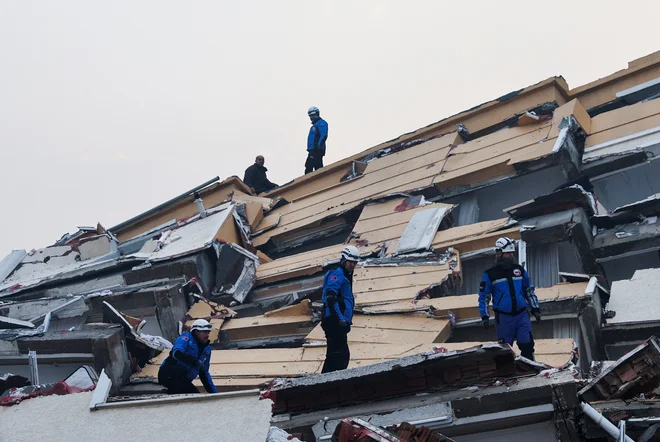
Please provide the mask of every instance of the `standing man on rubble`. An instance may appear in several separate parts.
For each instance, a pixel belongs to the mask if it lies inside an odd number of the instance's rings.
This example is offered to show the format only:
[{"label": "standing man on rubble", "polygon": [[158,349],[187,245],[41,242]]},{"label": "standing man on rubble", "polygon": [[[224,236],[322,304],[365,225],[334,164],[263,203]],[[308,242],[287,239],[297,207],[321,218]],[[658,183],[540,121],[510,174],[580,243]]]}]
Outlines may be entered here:
[{"label": "standing man on rubble", "polygon": [[540,307],[528,274],[522,266],[516,263],[514,258],[515,244],[510,238],[502,237],[496,241],[495,248],[497,260],[495,266],[485,271],[480,284],[479,293],[479,309],[481,316],[482,324],[485,329],[489,329],[489,315],[488,306],[492,297],[498,343],[512,345],[516,341],[523,357],[534,361],[534,343],[530,318],[527,308],[529,307],[537,322],[541,321]]},{"label": "standing man on rubble", "polygon": [[313,106],[308,109],[308,115],[311,121],[312,126],[308,134],[307,147],[308,156],[305,165],[305,174],[307,174],[323,167],[323,157],[325,156],[326,148],[326,141],[328,137],[328,123],[320,117],[320,112],[318,108]]},{"label": "standing man on rubble", "polygon": [[189,332],[185,332],[178,337],[169,355],[162,364],[159,370],[158,377],[159,383],[167,388],[169,394],[199,393],[198,389],[192,384],[193,380],[199,376],[205,389],[209,393],[217,393],[218,391],[209,372],[210,367],[211,351],[209,338],[212,325],[204,319],[197,319],[193,323]]},{"label": "standing man on rubble", "polygon": [[346,369],[349,363],[350,357],[347,336],[350,331],[352,323],[354,303],[354,297],[352,291],[352,276],[360,256],[357,247],[349,245],[342,250],[339,267],[326,273],[324,278],[322,298],[324,305],[321,326],[325,333],[327,345],[326,357],[321,373],[326,373]]},{"label": "standing man on rubble", "polygon": [[251,188],[256,195],[273,189],[277,187],[277,185],[269,181],[266,174],[268,170],[264,165],[265,161],[264,157],[262,155],[258,155],[255,159],[255,163],[245,170],[243,182]]}]

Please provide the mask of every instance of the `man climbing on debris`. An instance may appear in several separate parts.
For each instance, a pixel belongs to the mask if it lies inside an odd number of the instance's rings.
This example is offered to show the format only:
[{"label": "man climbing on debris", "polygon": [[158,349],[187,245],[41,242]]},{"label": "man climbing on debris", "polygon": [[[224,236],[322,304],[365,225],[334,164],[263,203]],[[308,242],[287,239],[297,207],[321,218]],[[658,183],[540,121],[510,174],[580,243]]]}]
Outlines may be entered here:
[{"label": "man climbing on debris", "polygon": [[311,121],[312,126],[308,134],[307,147],[308,156],[305,165],[305,174],[307,174],[323,167],[323,157],[325,156],[326,148],[326,141],[328,137],[328,125],[326,121],[320,117],[320,112],[318,108],[313,106],[308,109],[308,115]]},{"label": "man climbing on debris", "polygon": [[268,170],[264,165],[265,161],[264,157],[262,155],[258,155],[255,160],[255,163],[247,168],[245,172],[243,181],[253,190],[256,195],[273,189],[277,187],[277,185],[269,181],[266,174]]},{"label": "man climbing on debris", "polygon": [[352,323],[354,303],[354,297],[352,291],[352,276],[360,256],[357,247],[349,245],[342,250],[341,254],[340,265],[337,269],[327,272],[324,278],[322,298],[324,305],[321,326],[325,333],[327,345],[326,358],[322,369],[322,373],[346,369],[349,363],[350,355],[347,339]]},{"label": "man climbing on debris", "polygon": [[516,341],[523,357],[534,361],[534,343],[530,318],[527,308],[531,308],[531,312],[536,318],[537,322],[541,321],[540,307],[528,274],[525,269],[514,261],[515,244],[510,238],[502,237],[497,240],[495,246],[497,260],[495,266],[485,271],[480,284],[479,293],[479,308],[483,327],[489,329],[489,315],[488,306],[492,297],[498,341],[511,345]]},{"label": "man climbing on debris", "polygon": [[198,319],[193,322],[190,332],[185,332],[179,336],[175,342],[170,354],[161,365],[158,375],[159,383],[167,388],[169,394],[199,393],[198,389],[191,383],[198,375],[207,393],[217,393],[218,391],[209,372],[211,355],[210,341],[209,337],[212,326],[209,322],[203,319]]}]

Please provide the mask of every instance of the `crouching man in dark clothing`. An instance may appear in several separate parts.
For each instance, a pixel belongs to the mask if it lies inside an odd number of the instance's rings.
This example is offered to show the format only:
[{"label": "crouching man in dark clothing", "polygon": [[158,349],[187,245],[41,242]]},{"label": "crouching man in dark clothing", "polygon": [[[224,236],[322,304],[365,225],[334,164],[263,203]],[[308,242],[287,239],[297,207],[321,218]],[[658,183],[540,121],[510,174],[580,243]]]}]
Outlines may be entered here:
[{"label": "crouching man in dark clothing", "polygon": [[260,155],[255,158],[255,163],[246,169],[245,172],[243,181],[253,190],[256,195],[258,195],[263,192],[266,192],[275,188],[278,187],[275,183],[270,182],[267,177],[267,173],[268,169],[264,166],[265,161],[264,156]]},{"label": "crouching man in dark clothing", "polygon": [[198,389],[192,384],[193,380],[199,376],[205,389],[209,393],[217,393],[218,391],[209,372],[210,367],[211,351],[209,337],[212,326],[209,322],[203,319],[193,321],[190,332],[186,332],[180,335],[175,342],[170,354],[161,365],[158,375],[159,384],[167,388],[169,394],[199,393]]},{"label": "crouching man in dark clothing", "polygon": [[528,307],[539,323],[541,319],[539,302],[526,270],[514,260],[515,245],[513,241],[505,236],[496,241],[495,249],[497,258],[496,265],[486,271],[483,275],[479,291],[479,309],[484,328],[489,328],[489,316],[488,307],[491,297],[494,311],[498,342],[512,345],[515,339],[523,357],[534,361],[534,342],[532,334],[532,327]]},{"label": "crouching man in dark clothing", "polygon": [[346,369],[349,363],[350,355],[347,339],[352,323],[354,303],[354,297],[352,291],[352,275],[359,259],[359,250],[354,246],[347,246],[342,250],[340,265],[337,269],[327,272],[324,279],[322,298],[324,305],[323,316],[321,326],[325,333],[327,343],[326,358],[322,369],[322,373]]}]

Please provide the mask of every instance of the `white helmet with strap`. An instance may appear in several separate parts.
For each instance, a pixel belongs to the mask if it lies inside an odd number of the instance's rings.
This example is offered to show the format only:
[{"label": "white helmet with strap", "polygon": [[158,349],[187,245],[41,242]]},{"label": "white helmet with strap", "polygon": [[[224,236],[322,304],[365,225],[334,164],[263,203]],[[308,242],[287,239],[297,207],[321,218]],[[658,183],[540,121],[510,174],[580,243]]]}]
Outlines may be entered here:
[{"label": "white helmet with strap", "polygon": [[197,319],[192,323],[191,328],[191,332],[195,330],[206,331],[211,331],[213,328],[211,323],[204,319]]},{"label": "white helmet with strap", "polygon": [[318,115],[320,114],[320,110],[315,106],[313,106],[308,109],[308,116],[314,115]]},{"label": "white helmet with strap", "polygon": [[495,251],[497,252],[510,253],[515,252],[515,245],[514,241],[507,237],[502,237],[496,240],[495,247]]},{"label": "white helmet with strap", "polygon": [[341,254],[342,260],[349,261],[358,262],[360,258],[360,253],[356,246],[351,245],[347,245],[342,251]]}]

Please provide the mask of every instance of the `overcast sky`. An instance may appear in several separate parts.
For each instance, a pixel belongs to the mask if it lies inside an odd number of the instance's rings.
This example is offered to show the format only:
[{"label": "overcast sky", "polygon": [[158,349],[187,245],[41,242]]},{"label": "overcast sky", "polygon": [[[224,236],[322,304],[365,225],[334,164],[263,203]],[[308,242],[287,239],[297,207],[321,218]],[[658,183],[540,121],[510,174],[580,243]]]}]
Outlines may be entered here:
[{"label": "overcast sky", "polygon": [[275,0],[251,1],[56,1],[0,0],[0,199],[1,203],[0,258],[12,250],[45,247],[80,225],[113,226],[215,176],[241,175],[257,154],[264,154],[271,181],[282,183],[302,174],[304,167],[309,106],[317,105],[330,127],[326,164],[496,97],[555,75],[563,75],[572,88],[627,67],[626,62],[660,49],[660,28],[647,19],[660,16],[660,1],[437,1]]}]

